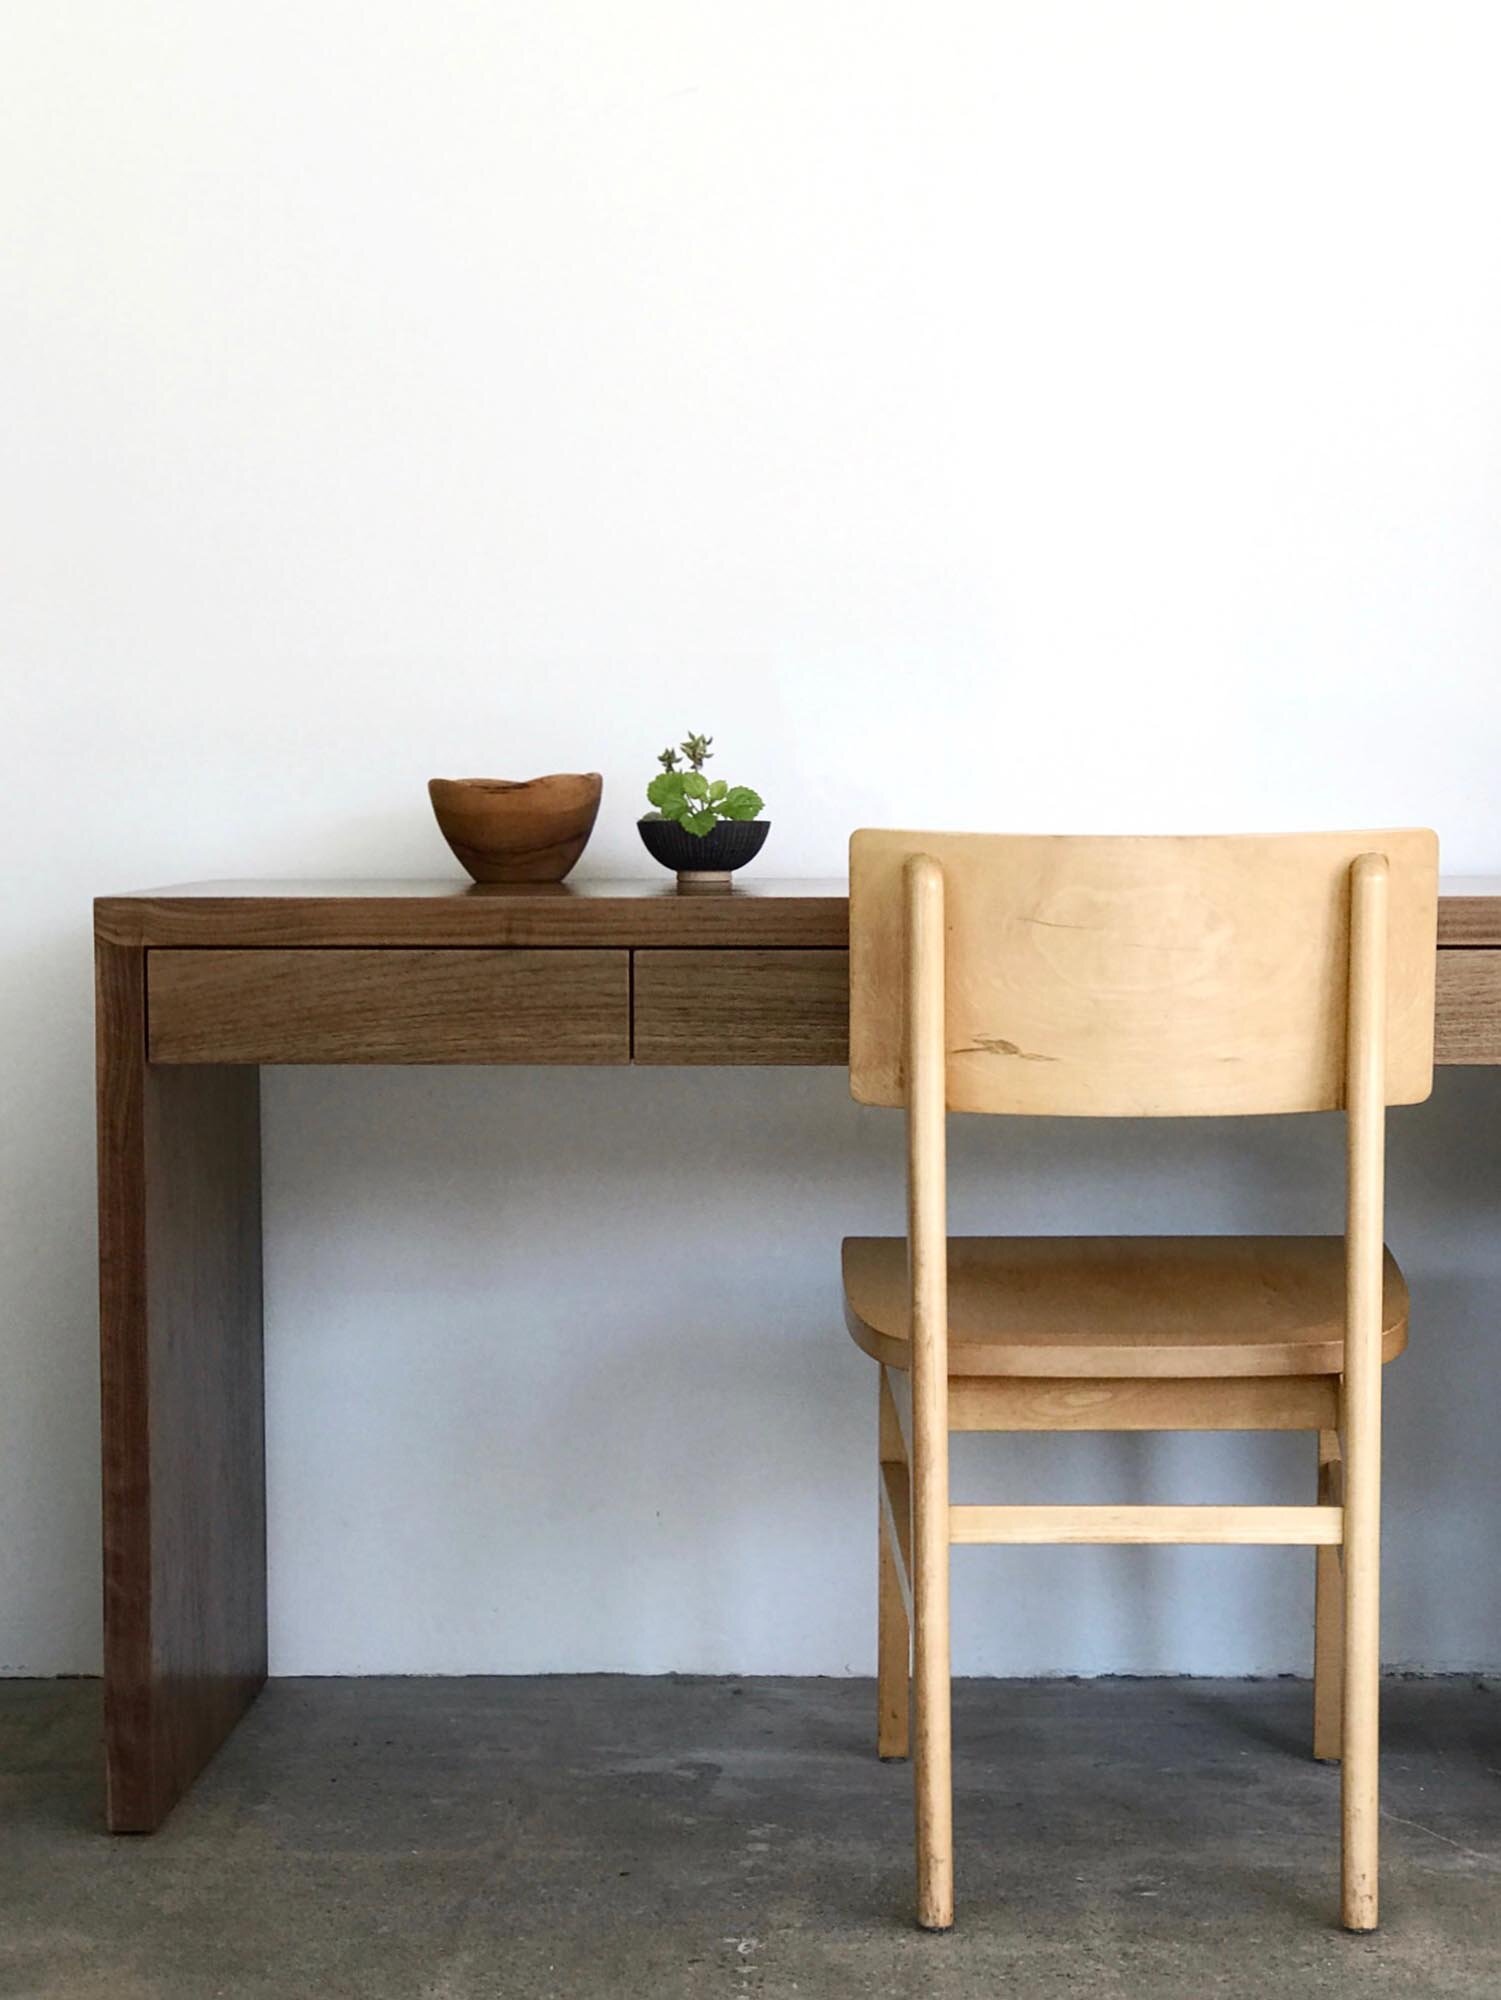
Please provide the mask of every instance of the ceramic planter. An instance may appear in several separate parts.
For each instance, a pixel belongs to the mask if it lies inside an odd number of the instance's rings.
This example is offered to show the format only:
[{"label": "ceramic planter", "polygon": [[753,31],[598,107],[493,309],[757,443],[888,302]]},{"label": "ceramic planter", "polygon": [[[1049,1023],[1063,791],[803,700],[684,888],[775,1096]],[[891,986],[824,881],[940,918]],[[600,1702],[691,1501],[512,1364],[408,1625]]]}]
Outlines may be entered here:
[{"label": "ceramic planter", "polygon": [[757,856],[770,830],[769,820],[721,821],[708,833],[700,837],[688,832],[675,821],[660,819],[641,819],[637,824],[644,844],[655,860],[678,873],[679,882],[727,881],[732,872]]}]

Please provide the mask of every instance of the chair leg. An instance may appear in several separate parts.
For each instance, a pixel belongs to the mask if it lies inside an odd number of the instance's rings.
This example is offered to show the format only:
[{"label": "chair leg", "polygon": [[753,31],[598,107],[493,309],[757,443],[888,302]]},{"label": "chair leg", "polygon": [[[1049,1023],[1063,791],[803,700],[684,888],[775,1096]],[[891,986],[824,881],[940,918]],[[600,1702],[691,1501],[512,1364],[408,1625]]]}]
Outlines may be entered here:
[{"label": "chair leg", "polygon": [[909,1755],[910,1672],[910,1630],[883,1512],[878,1522],[879,1548],[879,1636],[877,1688],[878,1702],[878,1754],[883,1761],[904,1761]]},{"label": "chair leg", "polygon": [[1342,1923],[1350,1931],[1370,1932],[1378,1925],[1379,1805],[1379,1687],[1380,1665],[1379,1609],[1380,1410],[1378,1378],[1375,1395],[1358,1415],[1353,1397],[1347,1405],[1344,1476],[1344,1679],[1342,1713]]},{"label": "chair leg", "polygon": [[[1313,1755],[1319,1761],[1338,1761],[1341,1753],[1344,1613],[1341,1550],[1335,1546],[1321,1546],[1316,1552]],[[1317,1504],[1339,1506],[1342,1482],[1338,1431],[1318,1432]]]},{"label": "chair leg", "polygon": [[911,1631],[900,1578],[898,1554],[892,1549],[882,1491],[881,1467],[887,1463],[905,1464],[905,1451],[896,1411],[883,1368],[879,1376],[878,1521],[878,1652],[877,1691],[878,1755],[884,1761],[905,1760],[909,1753]]},{"label": "chair leg", "polygon": [[949,1584],[950,1554],[947,1413],[943,1400],[934,1412],[919,1393],[914,1394],[914,1523],[913,1546],[915,1743],[914,1751],[917,1863],[917,1920],[921,1929],[946,1932],[954,1922]]}]

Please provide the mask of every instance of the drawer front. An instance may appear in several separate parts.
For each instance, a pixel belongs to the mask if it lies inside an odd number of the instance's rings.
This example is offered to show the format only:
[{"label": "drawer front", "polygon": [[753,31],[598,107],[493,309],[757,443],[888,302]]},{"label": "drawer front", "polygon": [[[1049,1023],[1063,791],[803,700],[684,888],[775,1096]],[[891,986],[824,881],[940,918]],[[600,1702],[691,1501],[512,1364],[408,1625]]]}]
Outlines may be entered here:
[{"label": "drawer front", "polygon": [[1445,948],[1437,953],[1437,974],[1435,1060],[1443,1064],[1501,1064],[1501,950]]},{"label": "drawer front", "polygon": [[155,1063],[493,1063],[626,1064],[629,1060],[629,954],[623,950],[311,949],[287,950],[151,950],[147,968],[148,1053]]},{"label": "drawer front", "polygon": [[848,1060],[848,952],[835,950],[705,950],[640,950],[634,954],[634,1057],[637,1063],[663,1065],[846,1065]]}]

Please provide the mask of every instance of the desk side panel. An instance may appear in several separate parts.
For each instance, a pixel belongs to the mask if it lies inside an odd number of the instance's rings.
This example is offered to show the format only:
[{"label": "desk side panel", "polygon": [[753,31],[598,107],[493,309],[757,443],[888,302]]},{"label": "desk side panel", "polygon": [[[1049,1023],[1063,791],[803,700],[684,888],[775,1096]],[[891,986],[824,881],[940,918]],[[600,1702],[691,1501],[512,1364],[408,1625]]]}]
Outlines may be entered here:
[{"label": "desk side panel", "polygon": [[157,1826],[257,1693],[266,1676],[265,1515],[260,1210],[259,1078],[256,1069],[206,1068],[165,1071],[146,1064],[144,953],[102,942],[97,949],[107,1818],[112,1831],[148,1831]]}]

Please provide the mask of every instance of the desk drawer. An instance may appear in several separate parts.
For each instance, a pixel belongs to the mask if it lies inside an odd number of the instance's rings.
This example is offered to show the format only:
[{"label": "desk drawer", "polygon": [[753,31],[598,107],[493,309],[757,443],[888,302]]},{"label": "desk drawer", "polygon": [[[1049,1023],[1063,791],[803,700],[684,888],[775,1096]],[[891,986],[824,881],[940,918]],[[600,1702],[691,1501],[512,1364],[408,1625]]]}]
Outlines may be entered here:
[{"label": "desk drawer", "polygon": [[313,949],[151,950],[147,970],[148,1053],[155,1063],[520,1063],[625,1064],[630,1060],[629,955],[625,950]]},{"label": "desk drawer", "polygon": [[835,950],[703,950],[640,950],[634,954],[634,1056],[637,1063],[663,1065],[846,1065],[848,1060],[848,952]]},{"label": "desk drawer", "polygon": [[1436,1037],[1435,1058],[1440,1064],[1501,1064],[1501,950],[1444,948],[1437,955]]}]

